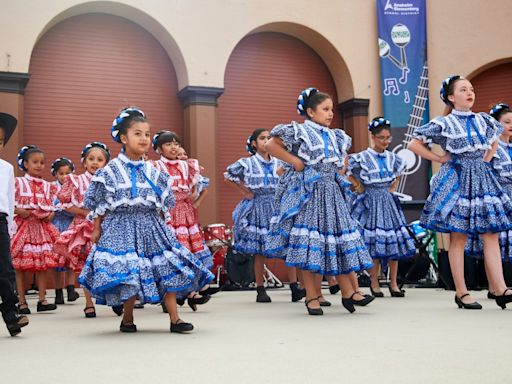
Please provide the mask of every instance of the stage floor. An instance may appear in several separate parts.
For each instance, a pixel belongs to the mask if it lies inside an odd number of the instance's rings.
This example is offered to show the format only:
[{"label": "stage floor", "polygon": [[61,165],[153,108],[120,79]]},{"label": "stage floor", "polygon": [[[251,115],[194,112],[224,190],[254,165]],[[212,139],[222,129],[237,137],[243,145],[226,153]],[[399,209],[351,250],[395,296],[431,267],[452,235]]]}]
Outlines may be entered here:
[{"label": "stage floor", "polygon": [[334,304],[320,317],[307,316],[303,302],[291,303],[288,289],[270,290],[271,304],[255,304],[255,291],[221,292],[194,314],[187,306],[181,310],[181,318],[192,323],[197,329],[190,335],[170,334],[168,316],[162,313],[160,306],[149,306],[135,311],[136,334],[123,334],[118,331],[120,320],[108,307],[97,306],[98,318],[85,320],[82,313],[83,300],[60,306],[55,313],[35,313],[36,297],[29,296],[29,304],[34,313],[30,318],[30,324],[18,337],[10,338],[5,328],[0,330],[0,364],[3,368],[0,382],[44,383],[200,383],[204,384],[225,383],[395,383],[506,383],[512,381],[512,367],[510,363],[510,343],[512,339],[512,307],[504,312],[492,301],[485,298],[486,291],[472,292],[484,307],[481,311],[458,310],[453,300],[453,292],[439,290],[409,288],[405,299],[387,297],[376,300],[366,308],[358,308],[352,316],[341,307],[339,294],[334,296],[325,291],[325,297]]}]

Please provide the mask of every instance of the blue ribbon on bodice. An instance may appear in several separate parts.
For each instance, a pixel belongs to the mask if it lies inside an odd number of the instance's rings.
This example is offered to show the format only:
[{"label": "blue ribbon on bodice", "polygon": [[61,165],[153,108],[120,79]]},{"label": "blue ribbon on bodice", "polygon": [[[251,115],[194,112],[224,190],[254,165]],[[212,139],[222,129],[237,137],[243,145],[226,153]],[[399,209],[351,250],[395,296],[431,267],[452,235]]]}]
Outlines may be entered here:
[{"label": "blue ribbon on bodice", "polygon": [[264,174],[264,184],[266,187],[269,183],[269,176],[273,174],[273,163],[261,163],[263,168]]},{"label": "blue ribbon on bodice", "polygon": [[466,128],[468,140],[471,146],[472,144],[473,146],[473,142],[471,134],[471,128],[473,127],[481,143],[481,144],[485,144],[485,140],[481,135],[476,125],[475,118],[476,118],[474,113],[465,117],[466,119]]},{"label": "blue ribbon on bodice", "polygon": [[[131,198],[135,198],[138,196],[137,187],[137,170],[138,170],[144,167],[144,163],[137,164],[129,163],[127,164],[130,169],[131,175]],[[155,193],[160,197],[161,197],[162,193],[161,189],[152,182],[143,171],[142,173],[145,179],[149,184]]]},{"label": "blue ribbon on bodice", "polygon": [[385,160],[386,160],[386,155],[384,154],[376,154],[377,158],[379,167],[379,172],[380,176],[382,179],[388,175],[389,174],[389,170],[387,168]]},{"label": "blue ribbon on bodice", "polygon": [[324,130],[322,130],[322,138],[324,145],[324,152],[325,158],[328,158],[329,156],[329,152],[328,147],[330,140],[330,138],[328,132]]}]

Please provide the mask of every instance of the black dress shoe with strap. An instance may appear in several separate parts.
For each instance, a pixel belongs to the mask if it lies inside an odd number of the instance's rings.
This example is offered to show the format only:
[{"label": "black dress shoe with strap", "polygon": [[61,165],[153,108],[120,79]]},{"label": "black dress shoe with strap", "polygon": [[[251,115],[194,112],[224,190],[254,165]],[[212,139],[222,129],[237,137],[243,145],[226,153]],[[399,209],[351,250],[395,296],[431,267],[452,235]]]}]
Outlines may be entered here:
[{"label": "black dress shoe with strap", "polygon": [[307,305],[310,303],[314,301],[319,301],[318,298],[312,298],[314,299],[307,300],[305,301],[305,305],[307,309],[309,315],[316,316],[323,315],[323,311],[322,308],[311,308]]},{"label": "black dress shoe with strap", "polygon": [[507,288],[503,293],[501,296],[496,296],[495,300],[496,300],[497,305],[501,307],[502,309],[506,309],[506,304],[512,302],[512,295],[506,295],[507,291],[509,291],[511,290]]},{"label": "black dress shoe with strap", "polygon": [[[353,305],[358,306],[365,306],[372,302],[375,298],[374,296],[368,295],[364,295],[360,293],[362,292],[354,292],[351,297],[351,298]],[[360,300],[355,300],[354,297],[356,294],[359,294],[364,297]]]},{"label": "black dress shoe with strap", "polygon": [[468,296],[471,294],[467,293],[466,293],[459,298],[456,294],[455,297],[455,302],[459,308],[469,309],[473,309],[478,310],[482,309],[482,307],[479,303],[475,301],[472,303],[467,304],[462,301],[463,298]]}]

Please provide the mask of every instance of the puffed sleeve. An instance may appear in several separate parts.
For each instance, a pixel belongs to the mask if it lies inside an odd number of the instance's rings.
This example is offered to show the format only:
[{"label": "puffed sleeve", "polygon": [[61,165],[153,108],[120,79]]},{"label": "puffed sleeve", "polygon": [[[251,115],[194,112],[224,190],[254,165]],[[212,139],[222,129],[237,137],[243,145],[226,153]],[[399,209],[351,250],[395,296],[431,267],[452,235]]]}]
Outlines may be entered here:
[{"label": "puffed sleeve", "polygon": [[188,159],[187,161],[189,173],[189,178],[188,182],[191,187],[195,186],[199,181],[201,177],[201,168],[198,160],[196,159]]},{"label": "puffed sleeve", "polygon": [[424,125],[419,127],[415,128],[412,134],[412,138],[423,142],[424,143],[429,144],[433,143],[441,145],[444,149],[446,142],[446,137],[442,136],[443,122],[442,117],[440,118],[436,118]]},{"label": "puffed sleeve", "polygon": [[167,212],[173,208],[175,204],[175,200],[174,195],[172,188],[173,181],[169,174],[164,172],[158,171],[157,181],[156,179],[158,189],[161,191],[161,195],[159,196],[160,204],[158,204],[163,212]]},{"label": "puffed sleeve", "polygon": [[406,171],[407,167],[407,165],[405,161],[399,156],[395,154],[393,154],[393,159],[392,170],[396,178],[400,176]]},{"label": "puffed sleeve", "polygon": [[291,151],[293,146],[300,143],[303,138],[303,133],[301,129],[299,123],[293,122],[289,124],[280,124],[274,127],[270,133],[270,137],[277,137],[281,139],[286,147],[288,151]]},{"label": "puffed sleeve", "polygon": [[489,144],[493,143],[498,139],[502,132],[503,132],[504,128],[501,123],[500,123],[495,119],[487,113],[482,112],[478,114],[485,120],[486,126],[486,132],[485,130],[487,140]]},{"label": "puffed sleeve", "polygon": [[352,175],[359,179],[360,178],[361,166],[361,162],[362,158],[360,153],[354,153],[356,154],[351,154],[348,156],[347,175]]},{"label": "puffed sleeve", "polygon": [[352,143],[352,138],[348,135],[341,129],[336,129],[335,131],[337,144],[339,149],[340,150],[342,154],[346,154],[350,148]]},{"label": "puffed sleeve", "polygon": [[99,170],[95,173],[85,194],[83,207],[89,210],[90,212],[87,218],[92,219],[105,215],[107,211],[112,210],[116,188],[115,187],[115,182],[113,176],[109,172],[110,170],[108,166]]},{"label": "puffed sleeve", "polygon": [[224,174],[224,178],[228,180],[232,181],[238,184],[245,183],[245,175],[247,174],[248,168],[245,158],[241,158],[236,162],[228,166]]},{"label": "puffed sleeve", "polygon": [[76,188],[74,184],[72,178],[72,174],[66,176],[63,183],[61,189],[57,192],[57,196],[58,202],[57,207],[60,209],[65,209],[73,206],[72,202],[72,196]]}]

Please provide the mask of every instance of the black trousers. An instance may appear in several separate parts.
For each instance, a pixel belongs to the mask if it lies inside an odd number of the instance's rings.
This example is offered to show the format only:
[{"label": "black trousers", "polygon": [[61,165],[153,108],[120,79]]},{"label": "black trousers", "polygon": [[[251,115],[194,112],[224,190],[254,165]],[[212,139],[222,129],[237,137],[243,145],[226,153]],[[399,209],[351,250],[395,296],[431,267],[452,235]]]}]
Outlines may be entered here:
[{"label": "black trousers", "polygon": [[0,295],[2,302],[0,305],[0,311],[4,318],[8,315],[16,311],[16,305],[18,302],[18,298],[15,292],[15,272],[12,265],[10,250],[10,237],[8,231],[7,219],[5,214],[0,213]]}]

